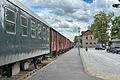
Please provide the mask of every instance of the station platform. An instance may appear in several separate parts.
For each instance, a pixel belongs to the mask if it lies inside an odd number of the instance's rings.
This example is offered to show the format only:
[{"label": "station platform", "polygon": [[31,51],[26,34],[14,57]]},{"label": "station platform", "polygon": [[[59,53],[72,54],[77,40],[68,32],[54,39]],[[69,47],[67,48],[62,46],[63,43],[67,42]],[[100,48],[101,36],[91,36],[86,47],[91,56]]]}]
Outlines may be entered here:
[{"label": "station platform", "polygon": [[102,79],[88,75],[84,70],[84,67],[83,67],[81,58],[79,54],[78,53],[78,49],[76,48],[74,48],[72,49],[61,56],[53,62],[49,64],[45,67],[40,70],[34,75],[28,78],[30,79],[27,80],[102,80]]}]

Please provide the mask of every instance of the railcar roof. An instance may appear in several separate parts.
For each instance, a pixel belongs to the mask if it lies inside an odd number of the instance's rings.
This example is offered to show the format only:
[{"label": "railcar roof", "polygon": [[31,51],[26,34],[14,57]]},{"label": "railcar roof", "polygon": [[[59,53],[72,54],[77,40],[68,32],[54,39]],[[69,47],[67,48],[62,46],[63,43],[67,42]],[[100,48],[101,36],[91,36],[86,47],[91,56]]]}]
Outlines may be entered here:
[{"label": "railcar roof", "polygon": [[20,2],[17,0],[6,0],[8,1],[15,5],[16,6],[20,8],[31,15],[45,24],[50,27],[50,25],[39,16],[33,12]]}]

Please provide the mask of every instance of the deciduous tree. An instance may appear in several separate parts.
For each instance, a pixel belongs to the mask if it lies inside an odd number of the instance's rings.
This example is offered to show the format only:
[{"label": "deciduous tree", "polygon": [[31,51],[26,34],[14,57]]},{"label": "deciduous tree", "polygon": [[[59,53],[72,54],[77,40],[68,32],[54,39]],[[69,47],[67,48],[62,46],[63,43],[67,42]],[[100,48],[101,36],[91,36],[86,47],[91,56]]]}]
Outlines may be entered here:
[{"label": "deciduous tree", "polygon": [[113,14],[105,14],[107,13],[100,11],[102,12],[100,12],[94,16],[94,23],[91,25],[90,30],[92,31],[95,36],[95,38],[97,38],[99,43],[103,44],[101,45],[105,44],[107,44],[105,43],[109,40],[108,29],[110,26],[109,25],[109,21],[110,23],[112,16],[113,18]]},{"label": "deciduous tree", "polygon": [[120,39],[120,16],[117,17],[116,16],[112,22],[111,35],[112,39]]}]

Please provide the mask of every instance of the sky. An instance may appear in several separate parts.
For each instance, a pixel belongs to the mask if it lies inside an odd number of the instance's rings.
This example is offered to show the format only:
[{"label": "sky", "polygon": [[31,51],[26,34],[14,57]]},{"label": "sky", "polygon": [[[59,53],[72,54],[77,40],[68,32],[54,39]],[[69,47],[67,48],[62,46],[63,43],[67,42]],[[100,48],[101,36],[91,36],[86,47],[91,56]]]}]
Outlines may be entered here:
[{"label": "sky", "polygon": [[111,5],[118,2],[118,0],[18,0],[21,2],[31,10],[41,17],[42,18],[52,27],[68,38],[72,41],[73,41],[75,35],[78,35],[78,29],[80,26],[80,31],[84,31],[88,29],[88,25],[89,27],[93,22],[94,21],[93,16],[99,12],[99,11],[103,11],[107,13],[114,12],[115,16],[119,16],[120,14],[120,9],[111,7],[113,6]]}]

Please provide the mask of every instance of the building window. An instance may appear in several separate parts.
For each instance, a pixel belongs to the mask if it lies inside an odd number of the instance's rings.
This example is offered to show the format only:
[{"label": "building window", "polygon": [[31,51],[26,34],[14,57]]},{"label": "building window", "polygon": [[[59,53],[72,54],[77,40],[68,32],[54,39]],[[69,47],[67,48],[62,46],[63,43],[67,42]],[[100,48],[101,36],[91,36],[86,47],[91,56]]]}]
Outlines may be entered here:
[{"label": "building window", "polygon": [[92,40],[92,36],[90,36],[91,41]]},{"label": "building window", "polygon": [[94,44],[96,44],[95,41]]},{"label": "building window", "polygon": [[88,42],[85,43],[88,44]]},{"label": "building window", "polygon": [[36,37],[36,26],[35,21],[31,20],[31,37],[34,38]]},{"label": "building window", "polygon": [[89,43],[92,44],[92,42]]},{"label": "building window", "polygon": [[15,11],[12,10],[8,8],[5,8],[5,24],[6,32],[10,34],[15,34],[16,32],[15,19]]},{"label": "building window", "polygon": [[27,36],[28,32],[27,19],[26,17],[22,16],[21,17],[21,22],[22,32],[22,36]]},{"label": "building window", "polygon": [[85,38],[88,39],[88,37]]}]

